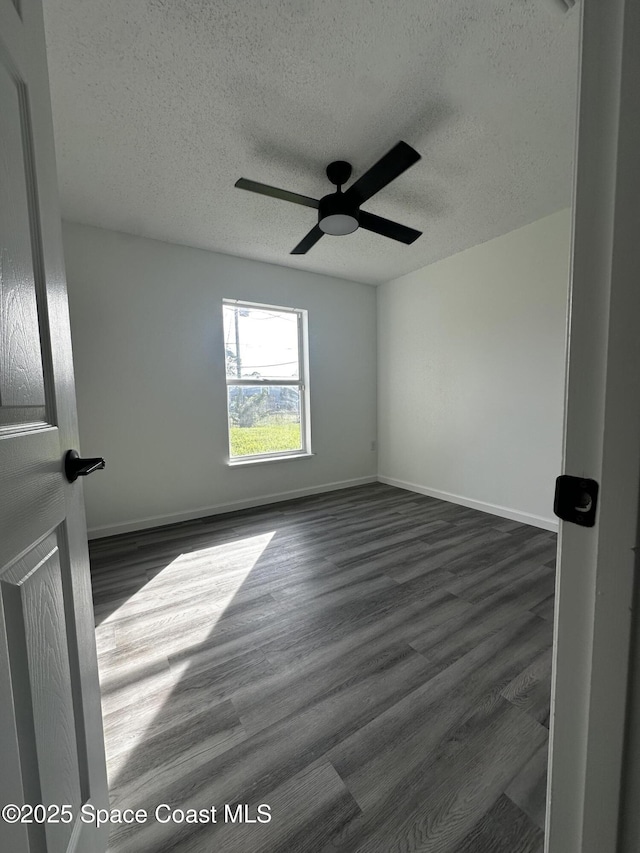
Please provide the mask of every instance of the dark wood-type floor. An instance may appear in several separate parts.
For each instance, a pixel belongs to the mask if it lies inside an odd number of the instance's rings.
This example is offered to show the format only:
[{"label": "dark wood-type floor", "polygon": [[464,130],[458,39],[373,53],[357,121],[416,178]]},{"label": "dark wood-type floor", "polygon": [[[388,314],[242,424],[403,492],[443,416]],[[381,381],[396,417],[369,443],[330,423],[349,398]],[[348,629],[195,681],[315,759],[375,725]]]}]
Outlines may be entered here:
[{"label": "dark wood-type floor", "polygon": [[[271,506],[92,542],[91,552],[99,658],[112,807],[154,808],[162,802],[177,808],[218,809],[216,824],[158,823],[113,827],[110,843],[113,853],[314,853],[318,851],[428,851],[432,853],[542,853],[550,687],[555,535],[538,529],[377,483]],[[258,804],[270,805],[271,823],[225,823],[224,804],[249,804],[247,815],[255,819]]]}]

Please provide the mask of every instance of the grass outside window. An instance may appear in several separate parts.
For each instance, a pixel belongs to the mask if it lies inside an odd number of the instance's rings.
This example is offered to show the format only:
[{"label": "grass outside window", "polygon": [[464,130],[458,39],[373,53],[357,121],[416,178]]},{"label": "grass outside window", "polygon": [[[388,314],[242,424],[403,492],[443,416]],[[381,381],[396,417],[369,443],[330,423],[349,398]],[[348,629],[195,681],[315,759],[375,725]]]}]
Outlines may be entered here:
[{"label": "grass outside window", "polygon": [[230,426],[230,441],[232,457],[239,457],[280,452],[289,452],[301,449],[301,440],[300,423],[284,423],[280,424],[269,424],[246,427]]}]

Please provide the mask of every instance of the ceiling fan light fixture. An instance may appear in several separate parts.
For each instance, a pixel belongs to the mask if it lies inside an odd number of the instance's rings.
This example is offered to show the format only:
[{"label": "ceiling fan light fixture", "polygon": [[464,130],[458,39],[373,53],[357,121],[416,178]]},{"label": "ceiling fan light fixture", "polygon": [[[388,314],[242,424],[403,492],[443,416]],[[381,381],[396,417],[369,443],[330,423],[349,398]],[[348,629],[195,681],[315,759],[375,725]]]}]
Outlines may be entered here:
[{"label": "ceiling fan light fixture", "polygon": [[338,213],[327,215],[319,221],[319,228],[326,234],[335,236],[346,235],[354,232],[359,226],[357,218],[348,214]]},{"label": "ceiling fan light fixture", "polygon": [[359,226],[359,213],[356,205],[348,200],[342,192],[338,191],[322,198],[319,203],[318,214],[318,226],[323,233],[336,236],[353,233]]}]

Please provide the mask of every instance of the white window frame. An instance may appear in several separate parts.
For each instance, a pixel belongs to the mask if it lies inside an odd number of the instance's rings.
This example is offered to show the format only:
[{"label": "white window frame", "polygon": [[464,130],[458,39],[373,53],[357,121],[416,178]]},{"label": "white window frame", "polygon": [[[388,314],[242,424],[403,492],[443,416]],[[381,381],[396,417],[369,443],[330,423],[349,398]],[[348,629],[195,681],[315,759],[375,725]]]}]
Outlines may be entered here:
[{"label": "white window frame", "polygon": [[314,455],[311,450],[311,430],[309,396],[308,318],[308,311],[304,309],[226,298],[222,299],[223,311],[226,306],[289,313],[297,316],[299,378],[294,380],[280,379],[262,379],[254,377],[226,377],[226,358],[225,365],[226,387],[233,386],[287,386],[299,388],[300,404],[301,449],[289,451],[280,451],[242,456],[231,456],[231,427],[228,408],[228,389],[226,394],[228,443],[229,449],[228,466],[233,467],[293,459],[307,458]]}]

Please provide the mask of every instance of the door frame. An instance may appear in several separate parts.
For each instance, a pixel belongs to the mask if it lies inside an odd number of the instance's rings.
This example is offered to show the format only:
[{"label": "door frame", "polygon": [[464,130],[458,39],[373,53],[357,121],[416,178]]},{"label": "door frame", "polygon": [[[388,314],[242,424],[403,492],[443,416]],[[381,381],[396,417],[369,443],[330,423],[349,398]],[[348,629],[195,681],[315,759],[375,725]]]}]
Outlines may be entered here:
[{"label": "door frame", "polygon": [[636,47],[640,38],[640,4],[635,0],[582,0],[581,53],[576,167],[574,186],[563,457],[563,473],[596,479],[601,486],[596,526],[590,529],[560,522],[550,737],[550,756],[545,853],[612,853],[624,849],[619,846],[630,666],[630,640],[634,618],[632,607],[638,536],[640,465],[640,333],[640,67]]}]

